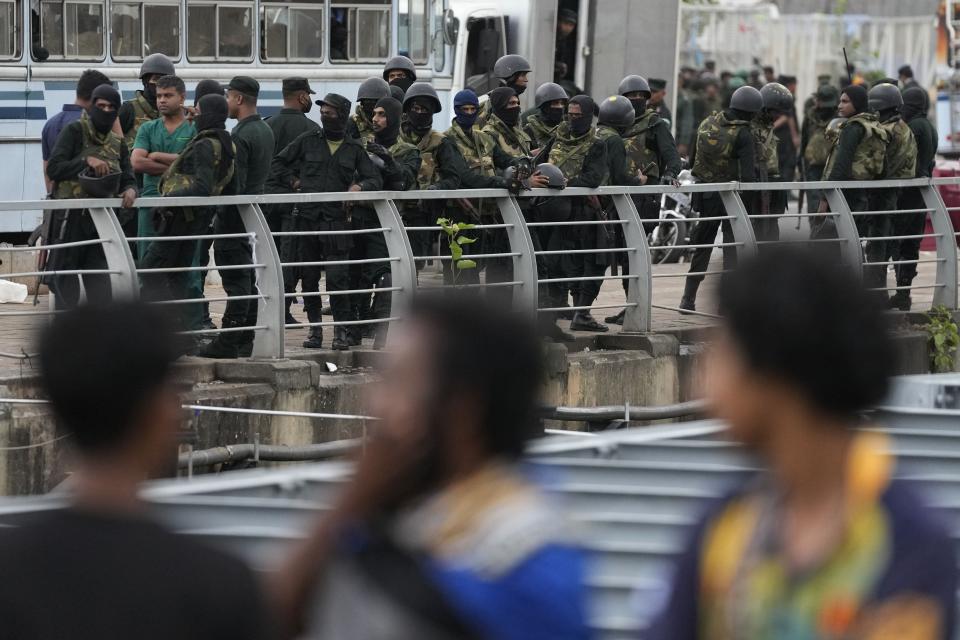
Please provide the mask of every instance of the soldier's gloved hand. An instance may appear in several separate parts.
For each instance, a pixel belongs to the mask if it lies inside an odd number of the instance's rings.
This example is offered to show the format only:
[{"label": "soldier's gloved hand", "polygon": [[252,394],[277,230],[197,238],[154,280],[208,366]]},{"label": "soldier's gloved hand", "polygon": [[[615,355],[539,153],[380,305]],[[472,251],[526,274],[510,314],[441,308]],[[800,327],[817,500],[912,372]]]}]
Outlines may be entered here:
[{"label": "soldier's gloved hand", "polygon": [[677,187],[679,186],[679,182],[676,177],[669,174],[666,174],[660,177],[660,185],[671,185]]},{"label": "soldier's gloved hand", "polygon": [[383,146],[375,142],[368,142],[365,149],[370,153],[378,157],[386,163],[390,163],[393,162],[393,158],[389,151]]},{"label": "soldier's gloved hand", "polygon": [[513,178],[506,181],[506,187],[512,195],[518,195],[524,188],[523,182],[517,178]]}]

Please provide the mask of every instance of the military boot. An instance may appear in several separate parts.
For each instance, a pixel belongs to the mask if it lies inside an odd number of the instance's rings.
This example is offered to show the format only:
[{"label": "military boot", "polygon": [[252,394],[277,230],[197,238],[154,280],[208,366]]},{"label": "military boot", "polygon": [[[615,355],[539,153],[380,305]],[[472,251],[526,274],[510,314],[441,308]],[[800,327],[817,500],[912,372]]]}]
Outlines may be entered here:
[{"label": "military boot", "polygon": [[336,326],[335,329],[334,338],[331,347],[335,350],[348,350],[352,345],[350,333],[348,328],[343,326]]},{"label": "military boot", "polygon": [[699,280],[695,280],[688,277],[685,283],[684,292],[679,307],[682,310],[681,313],[685,311],[696,311],[696,297],[700,282]]},{"label": "military boot", "polygon": [[[323,336],[322,326],[310,326],[307,339],[303,342],[302,346],[305,348],[318,349],[322,348]],[[310,310],[308,313],[308,322],[312,323],[321,321],[321,315],[315,310]]]},{"label": "military boot", "polygon": [[895,309],[906,312],[911,310],[912,303],[910,291],[905,289],[900,289],[895,292],[893,296],[890,297],[889,302],[889,306],[891,309]]},{"label": "military boot", "polygon": [[609,331],[609,327],[599,322],[586,310],[577,311],[570,323],[571,330],[578,331],[603,332]]},{"label": "military boot", "polygon": [[218,337],[197,351],[196,355],[203,358],[226,359],[235,359],[239,357],[237,346],[228,343]]},{"label": "military boot", "polygon": [[624,321],[625,313],[625,308],[618,313],[614,315],[605,318],[605,322],[608,324],[613,324],[622,326]]}]

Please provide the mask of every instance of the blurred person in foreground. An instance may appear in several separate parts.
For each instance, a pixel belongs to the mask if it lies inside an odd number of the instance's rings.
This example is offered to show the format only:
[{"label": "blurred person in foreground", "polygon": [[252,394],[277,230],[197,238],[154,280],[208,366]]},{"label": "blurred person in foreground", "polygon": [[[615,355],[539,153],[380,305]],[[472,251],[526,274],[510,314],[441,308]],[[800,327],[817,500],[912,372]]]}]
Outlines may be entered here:
[{"label": "blurred person in foreground", "polygon": [[255,639],[266,637],[263,604],[252,572],[238,561],[170,532],[149,519],[137,493],[140,481],[170,473],[176,461],[177,437],[183,416],[171,373],[177,353],[175,337],[159,308],[137,303],[114,303],[97,306],[83,306],[55,317],[39,342],[42,380],[61,434],[72,448],[72,473],[66,508],[45,511],[24,526],[0,531],[0,562],[5,578],[0,584],[0,623],[4,640],[50,639],[145,640]]},{"label": "blurred person in foreground", "polygon": [[552,510],[519,463],[526,441],[538,432],[535,411],[542,369],[536,331],[517,317],[474,297],[420,298],[404,326],[381,387],[372,399],[379,421],[350,482],[334,506],[276,576],[274,592],[291,638],[308,624],[311,637],[374,640],[392,638],[580,639],[590,637],[585,622],[584,554],[567,535],[563,520]]},{"label": "blurred person in foreground", "polygon": [[904,483],[890,478],[896,464],[885,435],[861,430],[860,412],[884,399],[894,356],[877,301],[849,273],[827,265],[820,255],[786,247],[746,262],[720,285],[723,324],[709,360],[707,389],[714,413],[728,424],[728,436],[751,451],[766,468],[708,512],[677,564],[670,595],[647,639],[730,639],[905,638],[935,640],[954,636],[957,568],[951,540],[934,515]]}]

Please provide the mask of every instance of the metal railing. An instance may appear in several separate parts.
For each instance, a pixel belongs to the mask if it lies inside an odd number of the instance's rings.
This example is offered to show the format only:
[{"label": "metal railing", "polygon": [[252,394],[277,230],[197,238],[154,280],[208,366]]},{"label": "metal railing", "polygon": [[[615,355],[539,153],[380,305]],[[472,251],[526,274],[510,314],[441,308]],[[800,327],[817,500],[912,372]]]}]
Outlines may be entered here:
[{"label": "metal railing", "polygon": [[[712,268],[691,272],[662,272],[651,257],[663,247],[649,245],[647,234],[657,220],[641,220],[634,198],[715,193],[722,199],[724,215],[689,219],[689,224],[717,221],[729,226],[732,237],[684,245],[681,250],[725,248],[739,256],[749,255],[778,240],[758,239],[754,227],[766,218],[808,220],[831,218],[835,235],[813,241],[836,247],[841,262],[859,274],[870,268],[886,270],[886,265],[936,263],[934,283],[912,285],[913,289],[932,289],[933,304],[958,308],[958,268],[957,235],[937,186],[960,184],[958,177],[875,182],[759,183],[731,183],[672,186],[539,189],[513,196],[501,189],[444,191],[305,193],[205,198],[140,198],[136,207],[207,207],[233,205],[239,213],[245,233],[143,238],[126,238],[114,211],[120,207],[120,199],[91,199],[0,202],[0,211],[43,210],[71,210],[70,215],[89,215],[99,237],[41,247],[52,252],[100,245],[105,263],[97,268],[36,271],[8,274],[2,277],[63,276],[89,278],[107,279],[112,296],[138,297],[141,277],[152,274],[252,268],[256,275],[256,291],[244,298],[258,301],[256,325],[187,331],[200,335],[253,330],[255,337],[252,355],[259,358],[283,358],[285,332],[295,328],[285,324],[285,299],[305,294],[284,289],[284,269],[304,263],[281,261],[276,239],[283,236],[382,233],[389,254],[382,258],[323,259],[309,264],[320,267],[388,264],[393,285],[381,291],[368,287],[336,291],[328,289],[307,295],[330,296],[390,292],[390,314],[373,320],[325,321],[294,325],[298,329],[311,324],[326,326],[387,323],[402,319],[419,285],[417,264],[430,259],[448,263],[449,255],[414,255],[408,232],[439,231],[439,227],[405,227],[398,207],[411,201],[484,200],[495,204],[496,215],[479,221],[475,233],[504,233],[509,251],[467,254],[465,258],[509,261],[513,276],[501,282],[477,282],[466,286],[511,288],[513,308],[534,314],[576,310],[576,300],[573,307],[550,306],[540,293],[551,284],[617,281],[627,281],[623,302],[589,304],[583,310],[623,308],[623,332],[650,332],[653,328],[653,308],[680,312],[679,307],[654,299],[653,279],[717,276],[724,270]],[[204,239],[247,239],[253,251],[249,264],[137,269],[130,244]],[[375,212],[377,222],[374,228],[308,232],[271,232],[261,209],[262,205],[336,203],[365,204]],[[591,226],[622,229],[623,243],[600,249],[555,250],[539,247],[535,237],[544,228],[560,229]],[[830,208],[826,214],[790,211],[780,214],[751,214],[745,204],[746,194],[785,191],[821,191]],[[925,208],[887,211],[851,211],[844,192],[852,189],[919,188]],[[554,198],[581,198],[598,195],[607,206],[607,219],[547,221],[528,216],[531,197],[544,204]],[[561,278],[543,269],[541,262],[558,254],[569,256],[585,253],[616,255],[629,269],[629,275],[608,273]],[[867,215],[916,215],[928,213],[933,233],[860,237],[857,221]],[[937,257],[908,260],[866,260],[864,245],[920,237],[934,239]],[[230,300],[224,297],[166,300],[167,305]],[[0,311],[0,317],[53,313],[45,310],[28,311]],[[883,286],[892,291],[907,287]]]}]

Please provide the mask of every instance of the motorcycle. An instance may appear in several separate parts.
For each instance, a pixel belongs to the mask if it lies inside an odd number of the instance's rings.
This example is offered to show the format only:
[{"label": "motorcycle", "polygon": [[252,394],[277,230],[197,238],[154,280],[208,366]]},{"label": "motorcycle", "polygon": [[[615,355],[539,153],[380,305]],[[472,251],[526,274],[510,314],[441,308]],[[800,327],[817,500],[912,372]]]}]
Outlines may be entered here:
[{"label": "motorcycle", "polygon": [[[685,248],[693,232],[699,213],[693,208],[691,195],[684,193],[662,194],[658,224],[648,233],[648,243],[651,250],[651,259],[654,264],[662,264],[675,263],[681,260],[689,250]],[[678,176],[678,181],[681,186],[696,183],[689,169],[683,169]]]}]

